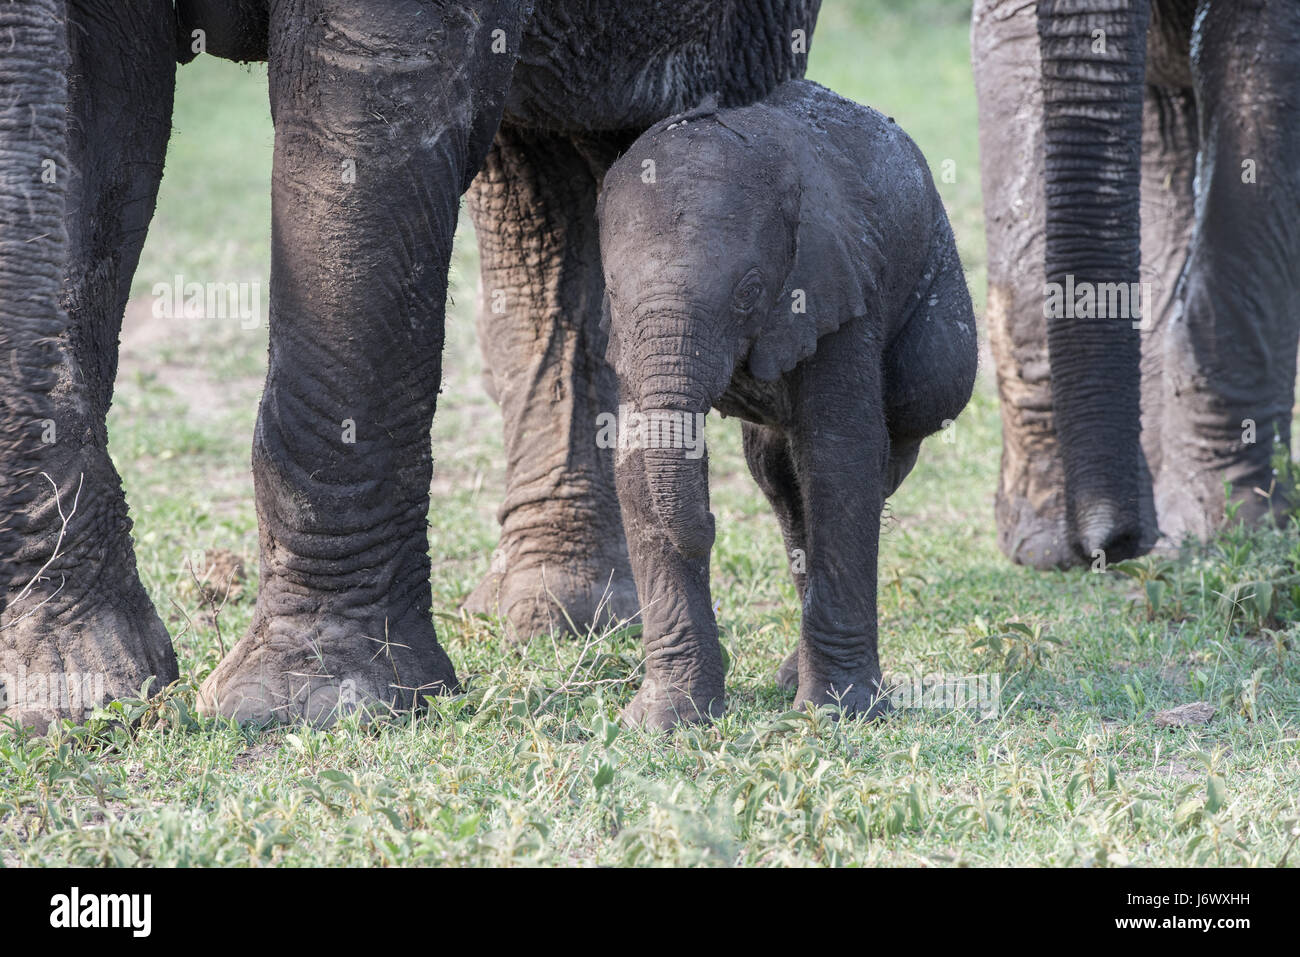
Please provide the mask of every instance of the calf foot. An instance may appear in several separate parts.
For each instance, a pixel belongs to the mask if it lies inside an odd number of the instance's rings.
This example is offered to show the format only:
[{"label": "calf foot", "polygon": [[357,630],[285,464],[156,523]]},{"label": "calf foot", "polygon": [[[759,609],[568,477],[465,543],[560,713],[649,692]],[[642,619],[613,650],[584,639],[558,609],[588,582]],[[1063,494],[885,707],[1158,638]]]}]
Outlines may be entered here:
[{"label": "calf foot", "polygon": [[391,620],[374,610],[366,612],[299,614],[271,617],[257,613],[248,634],[236,644],[202,685],[199,697],[199,713],[262,724],[305,722],[318,727],[330,726],[339,716],[359,710],[372,714],[418,708],[425,696],[458,690],[458,683],[452,663],[436,639],[432,625],[424,615],[411,614]]}]

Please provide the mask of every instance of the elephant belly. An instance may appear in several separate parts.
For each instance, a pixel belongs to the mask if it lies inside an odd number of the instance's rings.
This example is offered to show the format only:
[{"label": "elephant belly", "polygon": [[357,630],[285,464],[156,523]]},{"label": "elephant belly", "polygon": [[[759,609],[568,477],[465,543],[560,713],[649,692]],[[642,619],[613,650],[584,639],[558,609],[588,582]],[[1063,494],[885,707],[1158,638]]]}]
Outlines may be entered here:
[{"label": "elephant belly", "polygon": [[1152,3],[1150,26],[1147,39],[1147,61],[1146,80],[1149,85],[1173,88],[1186,88],[1192,85],[1189,53],[1191,32],[1198,0],[1156,0]]},{"label": "elephant belly", "polygon": [[525,31],[506,104],[506,118],[517,125],[561,131],[614,130],[645,127],[664,116],[691,107],[705,95],[713,77],[713,44],[718,10],[731,5],[713,0],[681,0],[670,5],[634,0],[613,4],[596,0],[539,0],[532,20]]},{"label": "elephant belly", "polygon": [[524,34],[504,112],[508,123],[560,132],[640,130],[669,115],[697,106],[707,94],[716,93],[722,106],[740,105],[759,99],[784,80],[802,76],[821,0],[672,0],[539,0]]}]

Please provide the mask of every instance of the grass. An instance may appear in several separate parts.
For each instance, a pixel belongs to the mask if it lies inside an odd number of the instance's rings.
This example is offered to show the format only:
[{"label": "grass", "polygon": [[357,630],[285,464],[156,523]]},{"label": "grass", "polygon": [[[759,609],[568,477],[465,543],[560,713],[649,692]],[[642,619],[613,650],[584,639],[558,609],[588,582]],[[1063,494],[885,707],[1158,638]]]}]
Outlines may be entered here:
[{"label": "grass", "polygon": [[[1145,559],[1100,573],[1038,573],[1010,565],[997,550],[991,513],[999,456],[998,410],[987,372],[947,443],[935,438],[889,509],[879,566],[882,661],[894,674],[1000,675],[1001,709],[987,720],[967,710],[907,710],[874,725],[793,711],[772,675],[797,635],[798,613],[776,524],[745,470],[735,421],[710,421],[715,516],[714,593],[731,662],[729,712],[713,727],[657,737],[618,728],[615,715],[636,688],[640,646],[626,631],[579,643],[508,645],[493,626],[456,615],[458,603],[487,568],[503,481],[499,414],[482,393],[471,311],[476,273],[472,236],[462,230],[453,266],[446,369],[434,432],[433,587],[439,634],[469,686],[466,695],[434,701],[428,713],[363,728],[349,718],[330,730],[256,732],[193,716],[194,689],[219,656],[248,623],[255,592],[257,541],[247,454],[265,360],[265,330],[172,319],[163,336],[140,335],[149,310],[131,313],[110,433],[133,512],[141,576],[174,635],[185,679],[158,700],[115,705],[135,726],[98,719],[38,739],[0,731],[0,861],[6,864],[557,864],[1150,865],[1295,863],[1299,822],[1300,554],[1296,531],[1230,535],[1176,560]],[[160,209],[135,285],[139,297],[177,273],[199,281],[266,280],[270,142],[264,72],[203,59],[181,71],[176,127]],[[983,250],[966,14],[961,3],[852,3],[827,2],[813,49],[811,76],[897,117],[935,164],[954,159],[956,182],[941,183],[978,302],[983,297]],[[215,621],[189,567],[219,549],[241,557],[250,571]],[[1160,713],[1196,701],[1216,709],[1208,724],[1162,728]]]}]

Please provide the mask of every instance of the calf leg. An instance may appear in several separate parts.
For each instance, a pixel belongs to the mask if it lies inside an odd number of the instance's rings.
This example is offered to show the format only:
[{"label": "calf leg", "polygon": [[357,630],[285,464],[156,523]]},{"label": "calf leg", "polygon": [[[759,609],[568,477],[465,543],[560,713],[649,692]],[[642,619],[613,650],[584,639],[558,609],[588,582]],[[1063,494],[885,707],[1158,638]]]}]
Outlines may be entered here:
[{"label": "calf leg", "polygon": [[934,279],[915,294],[910,314],[903,325],[895,332],[884,353],[883,402],[890,443],[890,453],[884,481],[884,497],[892,496],[915,464],[922,439],[952,425],[971,397],[978,364],[977,337],[972,305],[951,230],[945,226],[937,241],[930,268]]},{"label": "calf leg", "polygon": [[798,686],[794,706],[839,704],[850,714],[878,714],[885,710],[877,648],[877,557],[880,523],[889,458],[889,437],[882,408],[878,357],[874,366],[854,322],[820,339],[817,352],[792,373],[797,415],[789,443],[799,482],[806,531],[808,569],[798,653]]},{"label": "calf leg", "polygon": [[[781,529],[791,573],[802,608],[805,597],[807,578],[807,537],[804,521],[802,495],[794,463],[786,436],[776,429],[742,421],[742,434],[744,453],[751,472],[775,512]],[[796,691],[798,683],[798,646],[780,665],[777,675],[777,685],[788,691]]]},{"label": "calf leg", "polygon": [[[643,453],[638,449],[621,449],[617,451],[616,482],[636,585],[642,604],[643,639],[646,655],[644,681],[623,715],[630,723],[659,731],[679,724],[706,721],[721,714],[724,706],[724,667],[709,590],[709,550],[686,556],[676,549],[654,508],[647,482]],[[707,455],[700,458],[699,465],[707,478]]]}]

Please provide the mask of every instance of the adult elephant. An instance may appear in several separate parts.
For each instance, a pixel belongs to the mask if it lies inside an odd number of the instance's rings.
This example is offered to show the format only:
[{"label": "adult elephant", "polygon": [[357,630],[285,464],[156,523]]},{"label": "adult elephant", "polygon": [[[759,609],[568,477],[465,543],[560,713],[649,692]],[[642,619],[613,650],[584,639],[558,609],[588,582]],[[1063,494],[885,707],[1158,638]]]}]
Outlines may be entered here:
[{"label": "adult elephant", "polygon": [[[1300,310],[1300,5],[1279,0],[975,0],[972,30],[989,256],[988,320],[1002,402],[1003,460],[996,510],[1001,548],[1014,560],[1040,568],[1127,558],[1154,545],[1213,534],[1229,514],[1259,522],[1285,507],[1285,490],[1273,488],[1274,440],[1289,446]],[[1147,284],[1140,318],[1121,294],[1134,282]],[[1075,309],[1061,308],[1070,289]]]},{"label": "adult elephant", "polygon": [[[447,273],[460,196],[468,189],[483,262],[479,324],[492,387],[506,422],[507,487],[498,560],[471,604],[501,611],[518,634],[637,611],[608,451],[596,446],[596,416],[617,406],[615,381],[604,360],[595,201],[602,174],[620,149],[653,122],[716,92],[724,106],[749,102],[802,71],[820,0],[632,0],[178,0],[175,13],[169,0],[22,0],[0,5],[0,33],[19,54],[0,63],[0,151],[7,173],[0,195],[8,217],[0,227],[0,310],[6,356],[0,386],[6,414],[0,449],[5,501],[0,673],[92,670],[106,677],[109,695],[133,694],[147,676],[169,681],[177,672],[169,638],[137,579],[121,485],[106,452],[105,427],[124,301],[155,198],[167,137],[176,51],[267,61],[274,127],[269,369],[252,448],[262,570],[252,625],[200,691],[203,708],[242,719],[326,721],[347,700],[411,704],[458,681],[431,624],[427,519],[431,473],[429,434],[440,379]],[[8,713],[33,726],[68,712],[67,702],[13,703]],[[42,184],[42,160],[50,157],[68,176]]]}]

